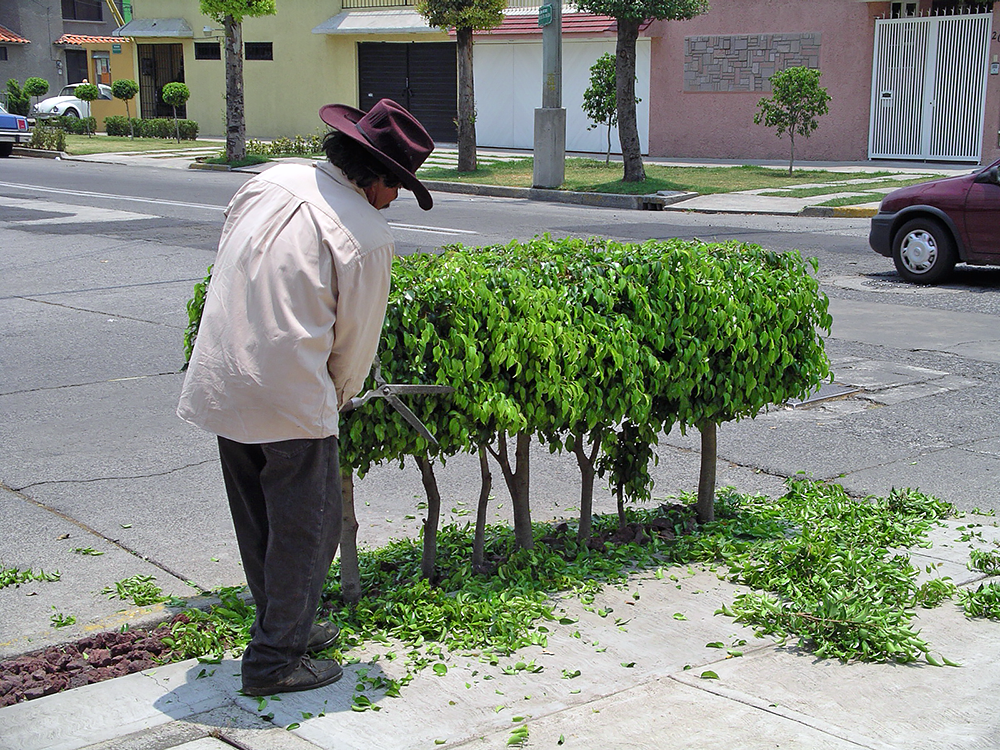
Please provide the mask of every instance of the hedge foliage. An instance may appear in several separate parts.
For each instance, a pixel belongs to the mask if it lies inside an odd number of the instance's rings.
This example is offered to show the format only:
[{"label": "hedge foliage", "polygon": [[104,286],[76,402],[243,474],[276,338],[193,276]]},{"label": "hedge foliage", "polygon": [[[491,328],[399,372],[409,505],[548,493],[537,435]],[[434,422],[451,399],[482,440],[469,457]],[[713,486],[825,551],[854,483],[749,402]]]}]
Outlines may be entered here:
[{"label": "hedge foliage", "polygon": [[[157,118],[151,119],[129,118],[120,115],[106,117],[104,121],[106,133],[110,136],[129,136],[132,132],[129,127],[131,122],[135,137],[156,138],[166,139],[175,137],[175,130],[174,121],[169,118]],[[178,120],[178,127],[181,140],[196,140],[198,133],[198,122],[191,120]]]},{"label": "hedge foliage", "polygon": [[476,449],[500,433],[531,432],[556,449],[572,448],[572,442],[602,425],[610,429],[629,422],[649,438],[676,425],[686,428],[750,417],[765,407],[801,395],[830,376],[820,331],[830,329],[828,303],[798,252],[778,253],[745,243],[710,244],[677,240],[622,244],[603,239],[543,239],[482,248],[450,247],[441,255],[422,254],[396,258],[386,324],[380,345],[383,372],[391,383],[444,383],[457,389],[450,396],[416,397],[408,404],[441,442],[435,450],[379,399],[342,418],[342,463],[362,474],[379,461],[429,452],[445,456]]},{"label": "hedge foliage", "polygon": [[65,131],[59,128],[42,125],[36,125],[32,131],[31,137],[26,146],[29,148],[43,150],[65,151],[66,147],[66,136]]},{"label": "hedge foliage", "polygon": [[[648,498],[651,488],[649,468],[658,436],[676,426],[701,430],[708,465],[715,466],[715,425],[744,418],[812,390],[831,375],[820,332],[831,330],[827,299],[798,251],[778,253],[750,244],[670,240],[628,245],[600,238],[554,240],[548,237],[482,248],[446,247],[441,255],[419,254],[395,258],[392,287],[379,349],[383,374],[389,383],[452,385],[453,394],[414,396],[407,404],[439,440],[434,446],[418,434],[382,398],[341,416],[340,459],[344,473],[362,476],[378,463],[416,457],[432,507],[439,505],[428,458],[442,461],[459,453],[488,452],[500,463],[514,506],[515,534],[521,547],[532,547],[526,461],[528,440],[537,439],[554,451],[573,450],[582,471],[580,537],[589,535],[593,472],[606,476],[618,495],[620,519],[624,519],[623,498]],[[190,324],[184,336],[187,356],[196,337],[209,273],[188,305]],[[715,472],[699,481],[699,520],[711,520]],[[433,536],[437,520],[430,511],[425,529],[425,570],[433,570]],[[509,460],[507,437],[517,435],[516,467]]]},{"label": "hedge foliage", "polygon": [[47,118],[39,118],[38,123],[44,123],[46,127],[53,128],[57,128],[65,132],[79,135],[96,132],[97,123],[96,118],[92,117],[83,118],[62,116]]},{"label": "hedge foliage", "polygon": [[246,153],[250,155],[271,156],[285,156],[289,155],[304,156],[315,156],[323,153],[323,142],[325,135],[324,131],[305,136],[297,135],[292,138],[282,137],[276,138],[269,142],[252,139],[246,141]]}]

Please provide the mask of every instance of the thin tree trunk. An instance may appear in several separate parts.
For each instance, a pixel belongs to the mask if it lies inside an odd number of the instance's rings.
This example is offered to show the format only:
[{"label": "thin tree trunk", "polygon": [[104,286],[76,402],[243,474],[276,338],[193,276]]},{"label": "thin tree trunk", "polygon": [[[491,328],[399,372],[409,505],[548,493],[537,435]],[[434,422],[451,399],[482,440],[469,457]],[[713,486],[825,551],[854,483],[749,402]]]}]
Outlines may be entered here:
[{"label": "thin tree trunk", "polygon": [[480,569],[484,562],[486,517],[489,499],[492,488],[492,475],[490,471],[487,454],[484,447],[480,447],[479,452],[481,475],[481,490],[477,510],[477,515],[474,538],[472,563],[473,571]]},{"label": "thin tree trunk", "polygon": [[714,520],[714,501],[716,481],[717,451],[717,424],[708,422],[700,427],[701,437],[701,459],[697,503],[696,507],[697,519],[699,523],[707,523]]},{"label": "thin tree trunk", "polygon": [[636,117],[635,92],[636,62],[636,44],[640,24],[640,20],[619,20],[616,50],[616,93],[619,135],[624,164],[624,182],[643,182],[646,177],[643,165]]},{"label": "thin tree trunk", "polygon": [[580,517],[577,538],[581,543],[590,537],[592,529],[593,503],[593,489],[596,472],[595,463],[603,434],[603,429],[597,428],[591,434],[592,446],[590,456],[586,452],[583,445],[583,435],[579,434],[575,436],[573,452],[576,456],[581,473],[581,492]]},{"label": "thin tree trunk", "polygon": [[498,451],[489,450],[500,466],[511,497],[513,510],[515,539],[519,547],[526,549],[533,549],[533,535],[531,525],[529,501],[529,466],[528,449],[530,445],[530,435],[522,432],[516,435],[515,466],[511,468],[506,441],[506,433],[501,433],[498,437]]},{"label": "thin tree trunk", "polygon": [[472,28],[456,28],[459,96],[458,105],[457,138],[458,142],[458,172],[474,172],[477,167],[476,148],[477,144],[475,124],[475,105],[473,71],[473,39]]},{"label": "thin tree trunk", "polygon": [[226,91],[226,157],[229,162],[242,160],[246,156],[245,133],[244,84],[243,70],[242,31],[241,24],[236,22],[230,14],[224,17],[225,41]]},{"label": "thin tree trunk", "polygon": [[437,534],[440,515],[441,499],[431,463],[426,455],[416,456],[416,461],[420,469],[422,481],[428,502],[427,515],[423,527],[423,546],[421,568],[423,579],[432,580],[436,564]]},{"label": "thin tree trunk", "polygon": [[607,141],[606,162],[606,166],[609,165],[610,160],[611,144],[611,131],[612,127],[610,123],[609,123],[607,131]]},{"label": "thin tree trunk", "polygon": [[625,513],[623,486],[619,485],[617,489],[617,510],[619,525],[619,529],[623,529],[627,526],[627,521]]},{"label": "thin tree trunk", "polygon": [[355,515],[354,498],[353,471],[346,470],[341,473],[342,497],[343,505],[340,547],[341,577],[341,596],[346,603],[353,604],[358,602],[361,596],[360,575],[357,548],[357,533],[359,526]]},{"label": "thin tree trunk", "polygon": [[790,155],[789,176],[792,176],[793,172],[794,156],[794,133],[790,133],[790,143],[791,141]]}]

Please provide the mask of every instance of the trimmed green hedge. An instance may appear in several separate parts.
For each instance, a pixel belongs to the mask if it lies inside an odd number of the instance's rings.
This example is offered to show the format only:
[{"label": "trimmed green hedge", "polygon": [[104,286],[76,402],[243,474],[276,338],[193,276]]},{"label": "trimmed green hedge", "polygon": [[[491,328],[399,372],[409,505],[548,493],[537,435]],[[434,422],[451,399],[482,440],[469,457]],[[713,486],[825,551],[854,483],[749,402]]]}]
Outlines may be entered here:
[{"label": "trimmed green hedge", "polygon": [[[715,464],[715,425],[752,416],[815,388],[831,374],[821,335],[833,323],[811,266],[796,251],[777,253],[755,245],[674,240],[627,244],[597,238],[554,240],[546,236],[527,242],[480,248],[448,247],[441,255],[419,254],[395,258],[392,288],[379,350],[384,375],[389,382],[451,385],[453,395],[413,397],[407,404],[440,441],[436,447],[421,437],[381,398],[342,415],[340,449],[343,470],[363,475],[376,463],[416,458],[430,496],[436,493],[428,459],[486,450],[499,462],[514,505],[515,533],[521,547],[533,546],[527,476],[527,444],[532,439],[576,454],[582,475],[580,532],[589,533],[593,475],[606,475],[617,492],[621,522],[624,498],[648,498],[652,486],[648,468],[658,436],[676,426],[701,430],[706,455],[699,490],[699,520],[711,520],[715,471],[706,479],[705,466]],[[190,326],[185,344],[192,342],[203,305],[200,287],[189,305]],[[507,437],[518,436],[514,462],[508,454]],[[433,534],[437,519],[429,520],[424,534]]]},{"label": "trimmed green hedge", "polygon": [[[135,137],[171,139],[175,137],[174,121],[169,118],[159,118],[151,119],[131,118],[132,125]],[[107,135],[112,136],[130,136],[129,118],[122,116],[111,116],[105,118],[104,122]],[[199,126],[197,122],[192,120],[178,120],[178,126],[181,140],[196,140]]]}]

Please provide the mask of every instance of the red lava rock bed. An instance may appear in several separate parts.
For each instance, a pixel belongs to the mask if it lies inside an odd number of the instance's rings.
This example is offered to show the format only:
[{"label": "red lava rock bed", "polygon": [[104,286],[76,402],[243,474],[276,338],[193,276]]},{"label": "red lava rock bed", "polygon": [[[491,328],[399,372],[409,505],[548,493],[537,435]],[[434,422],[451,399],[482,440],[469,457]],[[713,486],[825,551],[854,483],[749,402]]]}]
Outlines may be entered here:
[{"label": "red lava rock bed", "polygon": [[172,623],[187,617],[180,613],[172,619],[153,628],[99,633],[72,643],[49,647],[0,662],[0,708],[65,690],[122,676],[158,666],[174,660],[170,649],[161,640],[169,635]]}]

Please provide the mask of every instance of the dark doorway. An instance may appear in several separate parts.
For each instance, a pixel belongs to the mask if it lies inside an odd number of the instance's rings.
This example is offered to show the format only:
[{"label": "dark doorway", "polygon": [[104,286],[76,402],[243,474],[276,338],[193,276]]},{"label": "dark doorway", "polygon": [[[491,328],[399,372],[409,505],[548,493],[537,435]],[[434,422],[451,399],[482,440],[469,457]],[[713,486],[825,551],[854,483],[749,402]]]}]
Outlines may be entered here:
[{"label": "dark doorway", "polygon": [[68,84],[79,83],[88,78],[88,67],[87,54],[85,50],[77,50],[65,49],[67,78],[66,81]]},{"label": "dark doorway", "polygon": [[452,43],[399,43],[367,42],[358,44],[359,108],[366,111],[383,98],[392,99],[407,108],[424,126],[435,141],[453,143],[458,139],[455,121],[457,117],[457,78],[456,45]]},{"label": "dark doorway", "polygon": [[[183,49],[182,44],[139,44],[137,48],[139,63],[139,81],[142,118],[173,117],[173,108],[162,100],[161,92],[164,85],[171,82],[184,82]],[[177,107],[177,117],[186,118],[186,106]]]}]

